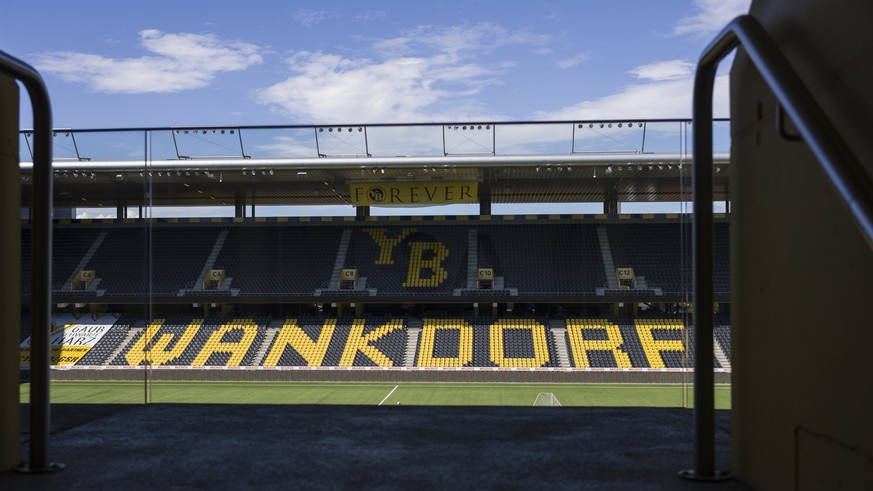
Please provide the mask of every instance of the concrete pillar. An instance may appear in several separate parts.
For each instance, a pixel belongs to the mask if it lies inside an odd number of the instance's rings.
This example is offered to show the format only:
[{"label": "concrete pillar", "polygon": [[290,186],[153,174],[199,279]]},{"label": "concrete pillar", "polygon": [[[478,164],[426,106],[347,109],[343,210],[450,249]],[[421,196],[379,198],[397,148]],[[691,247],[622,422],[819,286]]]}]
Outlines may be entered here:
[{"label": "concrete pillar", "polygon": [[[806,144],[782,138],[776,128],[776,98],[741,49],[730,72],[732,149],[731,278],[732,302],[732,471],[753,489],[873,489],[873,395],[870,362],[873,335],[869,305],[873,295],[873,254]],[[873,116],[873,56],[873,40],[868,31],[873,12],[872,2],[841,2],[840,7],[816,0],[755,0],[750,13],[759,20],[869,175],[873,175],[873,141],[870,137],[870,121]]]},{"label": "concrete pillar", "polygon": [[491,188],[489,182],[480,182],[478,189],[479,215],[491,215],[492,211],[492,203]]},{"label": "concrete pillar", "polygon": [[21,297],[20,286],[20,227],[20,190],[18,125],[19,121],[19,88],[15,81],[4,75],[0,75],[0,150],[0,233],[4,238],[0,243],[0,256],[3,262],[1,266],[5,283],[0,296],[0,472],[9,470],[18,466],[20,462],[18,438],[20,434],[19,385],[19,361]]},{"label": "concrete pillar", "polygon": [[245,197],[244,193],[237,191],[235,198],[235,217],[242,218],[246,217]]},{"label": "concrete pillar", "polygon": [[613,189],[607,191],[605,199],[603,205],[603,213],[606,214],[614,215],[619,213],[619,203],[616,191]]}]

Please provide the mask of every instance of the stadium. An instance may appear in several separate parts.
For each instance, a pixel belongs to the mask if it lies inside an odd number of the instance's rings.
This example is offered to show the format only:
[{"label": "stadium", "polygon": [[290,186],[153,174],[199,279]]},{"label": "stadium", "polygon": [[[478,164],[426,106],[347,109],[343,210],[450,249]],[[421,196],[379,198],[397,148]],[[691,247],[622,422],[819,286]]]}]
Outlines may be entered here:
[{"label": "stadium", "polygon": [[[143,131],[152,142],[152,161],[102,161],[92,157],[55,163],[56,208],[76,208],[79,203],[96,203],[117,212],[115,219],[56,219],[53,250],[54,345],[55,378],[100,378],[139,379],[145,366],[154,378],[221,379],[229,368],[291,368],[295,370],[245,371],[234,376],[256,380],[410,380],[687,382],[684,369],[691,369],[688,297],[690,288],[690,220],[687,214],[547,214],[491,215],[488,209],[506,203],[537,211],[537,201],[582,206],[617,209],[620,202],[688,201],[688,158],[681,152],[617,152],[604,144],[620,138],[642,141],[687,128],[689,121],[469,123],[410,126],[361,126],[269,128],[270,133],[315,134],[310,158],[266,158],[256,155],[259,128],[168,128]],[[390,141],[382,134],[440,134],[443,142],[465,132],[483,136],[494,145],[487,157],[451,154],[446,142],[438,155],[388,157],[373,141]],[[715,368],[729,374],[728,225],[722,214],[716,227],[719,318]],[[372,216],[370,210],[386,200],[458,204],[475,202],[479,215]],[[83,155],[105,155],[105,148],[90,148],[81,141],[97,141],[110,148],[139,131],[55,131],[55,141],[72,142]],[[547,139],[569,132],[575,140],[551,143],[577,147],[569,154],[502,155],[506,133],[517,148],[522,137]],[[256,216],[267,211],[319,209],[314,204],[347,204],[351,216]],[[318,153],[333,140],[349,147],[354,143],[330,133],[362,134],[366,156]],[[204,206],[232,201],[237,217],[189,218],[183,205]],[[181,218],[125,218],[128,210],[165,207]],[[226,140],[236,140],[253,155],[205,157],[196,154],[227,148]],[[186,154],[165,160],[157,153],[171,141]],[[719,189],[725,189],[730,167],[725,155],[719,162]],[[304,368],[371,367],[380,371],[300,370]],[[24,221],[22,251],[29,251],[31,233]],[[23,338],[22,363],[28,362],[27,337]],[[545,146],[549,140],[528,142],[529,147]],[[199,368],[170,374],[166,368]],[[584,152],[583,145],[607,150]],[[23,150],[31,136],[22,133]]]},{"label": "stadium", "polygon": [[[753,16],[733,21],[702,58],[698,72],[705,78],[730,49],[743,44],[732,71],[732,120],[717,120],[697,99],[693,120],[448,121],[439,123],[121,128],[18,128],[17,117],[3,123],[15,179],[3,178],[5,195],[15,205],[0,224],[13,240],[3,251],[15,293],[6,298],[4,323],[21,329],[4,335],[4,418],[19,440],[4,442],[5,461],[40,476],[1,474],[0,480],[20,490],[59,485],[66,473],[69,485],[226,486],[334,488],[558,487],[592,489],[697,489],[732,476],[731,489],[800,487],[864,489],[871,481],[867,352],[869,282],[845,281],[846,270],[862,278],[871,268],[873,186],[869,177],[870,145],[849,127],[858,119],[833,94],[864,96],[860,79],[804,91],[825,69],[791,51],[778,14],[760,9],[756,14],[801,72],[799,79]],[[69,468],[47,461],[48,434]],[[811,39],[831,25],[825,20],[805,26]],[[86,467],[90,459],[108,464],[102,477]],[[19,97],[14,80],[3,97]],[[842,335],[838,351],[827,344]],[[851,57],[832,61],[857,66]]]}]

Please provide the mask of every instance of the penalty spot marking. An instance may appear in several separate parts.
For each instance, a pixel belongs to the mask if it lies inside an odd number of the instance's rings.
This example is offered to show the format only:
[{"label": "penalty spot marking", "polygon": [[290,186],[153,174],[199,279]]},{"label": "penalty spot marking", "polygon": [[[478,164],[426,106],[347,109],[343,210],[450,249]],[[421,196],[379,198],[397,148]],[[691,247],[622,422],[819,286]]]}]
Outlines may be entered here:
[{"label": "penalty spot marking", "polygon": [[381,406],[394,392],[399,386],[400,385],[397,385],[388,393],[378,405]]}]

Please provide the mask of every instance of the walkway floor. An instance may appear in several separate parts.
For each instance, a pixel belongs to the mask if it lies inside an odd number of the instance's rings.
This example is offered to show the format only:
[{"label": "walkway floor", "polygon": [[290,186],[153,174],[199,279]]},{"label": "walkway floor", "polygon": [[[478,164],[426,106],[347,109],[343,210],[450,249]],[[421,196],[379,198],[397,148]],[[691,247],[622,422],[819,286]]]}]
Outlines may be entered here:
[{"label": "walkway floor", "polygon": [[[585,489],[608,490],[647,489],[657,490],[744,489],[739,483],[703,484],[679,480],[676,471],[693,465],[692,412],[685,409],[637,408],[412,407],[216,405],[56,405],[53,410],[50,458],[67,466],[63,472],[40,475],[0,474],[0,490],[184,489]],[[719,468],[729,467],[730,412],[720,411],[717,416],[717,447]],[[22,454],[26,460],[27,446],[25,433]]]}]

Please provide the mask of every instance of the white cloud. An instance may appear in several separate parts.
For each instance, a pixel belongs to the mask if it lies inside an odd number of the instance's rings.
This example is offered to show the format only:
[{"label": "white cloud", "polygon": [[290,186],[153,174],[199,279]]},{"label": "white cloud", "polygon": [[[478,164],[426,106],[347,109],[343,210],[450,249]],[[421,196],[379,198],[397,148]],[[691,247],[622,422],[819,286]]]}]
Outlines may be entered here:
[{"label": "white cloud", "polygon": [[293,157],[316,157],[317,153],[312,139],[302,140],[289,136],[276,136],[268,143],[260,144],[255,147],[258,151],[263,153],[266,158],[275,158],[282,157],[286,158]]},{"label": "white cloud", "polygon": [[374,48],[385,56],[399,56],[424,50],[430,53],[436,51],[449,55],[459,57],[479,52],[489,52],[496,48],[506,46],[521,46],[538,47],[551,42],[550,36],[535,34],[523,29],[510,31],[494,23],[484,22],[473,25],[460,25],[444,27],[438,26],[419,26],[396,38],[391,38],[375,43]]},{"label": "white cloud", "polygon": [[339,18],[337,14],[326,11],[310,10],[297,10],[292,14],[292,18],[297,22],[305,27],[309,28],[314,24],[321,21],[335,18]]},{"label": "white cloud", "polygon": [[388,14],[384,11],[368,11],[364,13],[357,15],[354,19],[360,22],[367,22],[384,21]]},{"label": "white cloud", "polygon": [[671,60],[665,61],[655,62],[637,67],[629,72],[639,79],[644,80],[651,80],[656,82],[680,79],[689,77],[693,70],[694,66],[690,63],[683,60]]},{"label": "white cloud", "polygon": [[[685,76],[662,79],[648,79],[654,81],[627,85],[620,91],[598,99],[586,101],[551,112],[538,113],[538,118],[563,120],[641,118],[690,118],[692,106],[693,76],[689,71]],[[728,75],[719,75],[716,79],[713,112],[716,117],[728,117],[729,113]],[[634,72],[644,68],[639,66]]]},{"label": "white cloud", "polygon": [[564,69],[570,68],[578,65],[588,60],[591,56],[587,53],[579,53],[573,57],[567,59],[559,60],[556,64],[559,68]]},{"label": "white cloud", "polygon": [[442,119],[453,120],[486,116],[479,105],[472,98],[486,86],[498,83],[499,72],[512,66],[511,60],[500,60],[489,63],[481,62],[482,55],[504,46],[540,46],[550,38],[520,31],[512,33],[489,22],[474,25],[444,27],[420,26],[398,37],[380,40],[374,43],[375,58],[350,58],[325,52],[298,52],[287,60],[292,76],[257,92],[257,100],[302,121],[317,122],[355,121],[378,122],[404,122]]},{"label": "white cloud", "polygon": [[167,93],[203,87],[209,84],[218,73],[244,70],[253,65],[262,63],[263,59],[255,45],[236,41],[222,41],[215,36],[186,33],[172,34],[150,29],[139,32],[141,44],[150,54],[142,57],[114,59],[88,53],[66,52],[46,53],[38,55],[37,68],[44,72],[54,74],[66,81],[84,83],[96,92],[121,93]]},{"label": "white cloud", "polygon": [[748,12],[751,0],[694,0],[694,9],[693,13],[679,20],[673,28],[673,35],[691,35],[697,37],[710,37],[717,33],[735,17]]}]

